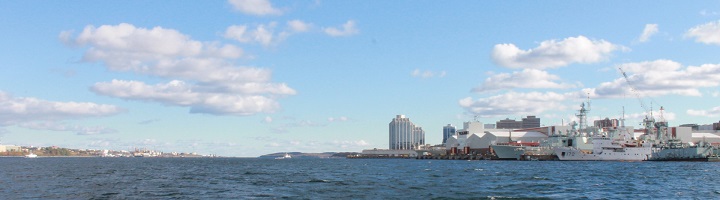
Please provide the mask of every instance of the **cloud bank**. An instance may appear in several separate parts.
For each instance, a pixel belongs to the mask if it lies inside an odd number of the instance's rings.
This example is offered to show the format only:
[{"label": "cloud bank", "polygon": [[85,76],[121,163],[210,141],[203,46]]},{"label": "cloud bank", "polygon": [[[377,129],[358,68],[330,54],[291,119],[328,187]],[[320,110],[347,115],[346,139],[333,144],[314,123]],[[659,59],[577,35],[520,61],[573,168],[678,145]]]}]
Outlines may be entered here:
[{"label": "cloud bank", "polygon": [[60,34],[67,44],[87,48],[82,61],[103,63],[109,69],[115,71],[124,71],[172,80],[165,83],[150,84],[133,80],[115,80],[97,83],[91,87],[91,91],[101,95],[131,100],[157,102],[167,105],[189,107],[191,113],[202,113],[218,115],[248,115],[273,112],[279,109],[278,98],[296,94],[294,90],[283,83],[271,83],[271,70],[259,68],[236,66],[233,61],[243,55],[242,49],[233,45],[196,41],[176,30],[159,27],[149,29],[137,27],[131,24],[122,23],[117,25],[87,26],[74,39],[65,32]]},{"label": "cloud bank", "polygon": [[607,59],[612,52],[624,48],[603,40],[592,40],[582,36],[570,37],[560,41],[550,40],[541,42],[539,46],[533,49],[525,50],[520,49],[513,44],[499,44],[495,45],[491,56],[493,61],[498,65],[510,68],[525,68],[540,69],[555,68],[569,65],[575,63],[593,63],[602,61]]},{"label": "cloud bank", "polygon": [[522,71],[518,71],[511,73],[502,73],[494,75],[486,79],[481,86],[475,88],[471,91],[480,93],[484,92],[508,89],[520,88],[547,89],[565,89],[577,87],[576,85],[565,83],[555,82],[561,79],[557,76],[544,71],[535,69],[525,69]]}]

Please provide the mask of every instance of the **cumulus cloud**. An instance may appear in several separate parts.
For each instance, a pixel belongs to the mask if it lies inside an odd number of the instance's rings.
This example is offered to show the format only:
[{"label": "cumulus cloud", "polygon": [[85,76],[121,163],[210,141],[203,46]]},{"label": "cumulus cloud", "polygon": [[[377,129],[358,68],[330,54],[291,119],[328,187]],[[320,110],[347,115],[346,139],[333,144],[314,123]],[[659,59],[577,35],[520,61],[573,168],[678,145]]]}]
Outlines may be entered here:
[{"label": "cumulus cloud", "polygon": [[242,49],[232,45],[222,45],[215,42],[204,42],[196,41],[176,30],[157,27],[150,29],[136,27],[130,24],[123,23],[118,25],[88,26],[76,37],[68,36],[68,43],[80,47],[88,47],[82,59],[89,62],[103,62],[110,70],[131,72],[158,77],[172,79],[172,81],[151,85],[140,81],[124,80],[115,80],[97,83],[91,87],[91,91],[103,95],[125,99],[158,102],[168,105],[190,107],[190,113],[204,113],[220,115],[230,114],[235,115],[250,115],[261,112],[273,112],[279,108],[276,98],[295,94],[294,90],[283,83],[271,83],[271,70],[261,68],[236,66],[232,61],[242,56]]},{"label": "cumulus cloud", "polygon": [[326,34],[334,37],[338,37],[354,35],[359,33],[359,31],[355,26],[355,21],[351,20],[349,20],[344,24],[343,24],[341,28],[337,28],[333,27],[324,28],[323,30]]},{"label": "cumulus cloud", "polygon": [[624,48],[603,40],[592,40],[582,36],[570,37],[560,41],[550,40],[541,42],[539,46],[533,49],[525,50],[520,49],[513,44],[499,44],[495,45],[491,56],[494,62],[499,65],[510,68],[532,68],[536,69],[555,68],[569,65],[573,63],[593,63],[602,61],[607,59],[612,52]]},{"label": "cumulus cloud", "polygon": [[112,105],[99,104],[87,102],[59,102],[27,97],[15,97],[0,90],[0,126],[5,126],[40,121],[58,121],[74,119],[100,117],[114,115],[122,112],[122,108]]},{"label": "cumulus cloud", "polygon": [[[658,96],[671,94],[689,96],[702,96],[698,88],[715,87],[720,86],[720,64],[704,64],[700,66],[693,66],[683,67],[682,64],[669,60],[656,60],[643,62],[622,64],[617,66],[625,71],[631,85],[629,86],[626,80],[622,77],[616,79],[610,82],[603,82],[598,87],[586,90],[594,95],[594,97],[601,98],[618,98],[635,95],[635,91],[642,96]],[[630,86],[636,90],[633,92]]]},{"label": "cumulus cloud", "polygon": [[435,77],[442,78],[446,76],[446,71],[435,72],[428,70],[424,70],[416,69],[411,72],[411,76],[421,78],[433,78]]},{"label": "cumulus cloud", "polygon": [[227,1],[232,5],[234,9],[246,14],[259,16],[268,15],[281,15],[282,11],[273,7],[269,0],[231,0]]},{"label": "cumulus cloud", "polygon": [[650,37],[658,32],[658,25],[656,24],[646,24],[644,29],[641,35],[638,40],[640,42],[644,42],[648,41]]},{"label": "cumulus cloud", "polygon": [[484,98],[476,99],[469,97],[459,100],[458,104],[471,114],[486,117],[502,116],[517,115],[535,115],[550,110],[562,110],[566,108],[561,102],[567,99],[567,95],[551,92],[547,92],[543,93],[539,92],[522,93],[514,92],[509,92],[504,94]]},{"label": "cumulus cloud", "polygon": [[507,89],[520,88],[533,88],[540,89],[542,88],[559,89],[573,88],[578,86],[571,84],[554,82],[561,79],[557,76],[544,71],[535,69],[525,69],[522,71],[518,71],[511,73],[502,73],[494,75],[486,79],[481,86],[477,87],[472,90],[474,92],[483,92]]},{"label": "cumulus cloud", "polygon": [[689,109],[685,112],[689,115],[696,116],[711,117],[715,117],[720,116],[720,107],[714,107],[708,110],[699,110]]},{"label": "cumulus cloud", "polygon": [[711,22],[691,28],[685,33],[685,37],[691,38],[695,38],[695,41],[700,43],[709,44],[720,45],[720,20]]}]

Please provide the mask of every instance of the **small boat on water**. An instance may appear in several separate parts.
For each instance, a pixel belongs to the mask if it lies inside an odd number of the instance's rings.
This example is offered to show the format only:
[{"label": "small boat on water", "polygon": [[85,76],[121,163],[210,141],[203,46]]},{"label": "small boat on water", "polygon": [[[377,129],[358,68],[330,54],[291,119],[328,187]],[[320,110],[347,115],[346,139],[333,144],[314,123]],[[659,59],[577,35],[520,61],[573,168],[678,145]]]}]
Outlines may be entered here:
[{"label": "small boat on water", "polygon": [[289,159],[293,157],[291,156],[287,153],[285,153],[285,155],[281,157],[277,157],[275,158],[276,160],[281,159]]},{"label": "small boat on water", "polygon": [[37,155],[31,152],[31,153],[24,156],[26,158],[36,158],[37,156]]}]

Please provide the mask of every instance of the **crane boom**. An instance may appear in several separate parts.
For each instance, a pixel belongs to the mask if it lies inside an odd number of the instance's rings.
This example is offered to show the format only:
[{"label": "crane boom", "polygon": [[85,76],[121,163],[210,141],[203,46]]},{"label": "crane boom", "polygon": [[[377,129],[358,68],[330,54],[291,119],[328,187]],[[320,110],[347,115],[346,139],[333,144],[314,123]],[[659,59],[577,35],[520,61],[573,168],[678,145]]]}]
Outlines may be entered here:
[{"label": "crane boom", "polygon": [[635,89],[630,81],[630,80],[625,71],[620,67],[618,67],[618,68],[622,74],[627,83],[629,87],[633,92],[640,104],[644,111],[649,112],[649,111],[642,100],[638,91]]}]

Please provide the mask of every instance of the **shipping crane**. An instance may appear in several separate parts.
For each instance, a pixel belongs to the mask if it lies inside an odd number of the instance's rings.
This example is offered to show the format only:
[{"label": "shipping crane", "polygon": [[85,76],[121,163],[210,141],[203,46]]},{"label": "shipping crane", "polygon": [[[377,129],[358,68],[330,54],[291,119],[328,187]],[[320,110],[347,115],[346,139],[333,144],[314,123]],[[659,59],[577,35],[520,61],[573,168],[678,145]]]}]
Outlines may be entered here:
[{"label": "shipping crane", "polygon": [[626,73],[622,68],[618,67],[618,68],[622,74],[628,85],[631,90],[636,97],[644,111],[647,113],[651,112],[645,105],[638,91],[635,89],[630,81],[630,80]]}]

